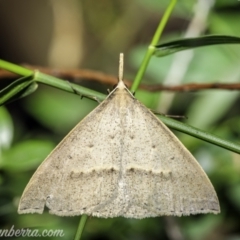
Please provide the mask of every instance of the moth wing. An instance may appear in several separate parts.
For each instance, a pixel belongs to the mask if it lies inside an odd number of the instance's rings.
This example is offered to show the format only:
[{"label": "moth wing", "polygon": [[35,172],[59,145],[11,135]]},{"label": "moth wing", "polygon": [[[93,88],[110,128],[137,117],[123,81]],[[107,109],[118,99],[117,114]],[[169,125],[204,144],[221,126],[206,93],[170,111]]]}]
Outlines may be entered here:
[{"label": "moth wing", "polygon": [[121,135],[120,120],[119,111],[116,111],[115,100],[111,101],[108,98],[81,121],[60,143],[50,154],[39,167],[34,174],[26,187],[20,200],[18,213],[42,213],[45,205],[50,209],[50,213],[62,216],[71,216],[76,215],[98,213],[98,206],[103,206],[116,197],[117,193],[117,185],[119,173],[120,151],[121,147],[119,147]]},{"label": "moth wing", "polygon": [[128,206],[123,214],[126,217],[144,218],[165,215],[173,215],[177,216],[204,213],[219,213],[220,209],[218,199],[215,191],[209,179],[199,164],[191,154],[168,128],[153,114],[143,105],[137,100],[133,98],[133,103],[129,105],[129,109],[127,112],[129,121],[126,123],[127,133],[124,139],[125,147],[124,145],[123,161],[124,171],[126,174],[126,181],[127,185],[125,194],[129,200]]}]

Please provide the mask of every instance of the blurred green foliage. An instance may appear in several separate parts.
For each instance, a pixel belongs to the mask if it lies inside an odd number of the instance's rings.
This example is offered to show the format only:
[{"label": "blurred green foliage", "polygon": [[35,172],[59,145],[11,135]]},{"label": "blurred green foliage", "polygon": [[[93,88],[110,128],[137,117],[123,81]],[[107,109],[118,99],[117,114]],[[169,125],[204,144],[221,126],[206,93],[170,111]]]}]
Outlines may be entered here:
[{"label": "blurred green foliage", "polygon": [[[64,218],[51,215],[46,211],[43,215],[17,215],[18,201],[28,181],[38,166],[55,146],[70,130],[78,122],[97,105],[92,101],[48,87],[41,85],[37,91],[25,98],[0,108],[0,220],[0,229],[10,229],[13,224],[16,228],[49,229],[63,229],[65,234],[62,239],[73,239],[80,217]],[[110,219],[89,218],[82,239],[143,239],[221,239],[240,239],[240,156],[210,144],[176,132],[179,138],[198,160],[210,178],[218,194],[222,212],[218,215],[201,215],[177,218],[165,217],[137,220],[120,218]],[[125,76],[130,79],[134,77],[161,16],[169,0],[112,1],[108,0],[98,1],[78,1],[74,8],[82,15],[79,19],[84,29],[82,33],[83,45],[82,60],[78,63],[78,67],[93,69],[117,75],[119,52],[125,52]],[[36,4],[27,0],[23,0],[19,3],[9,0],[0,2],[0,42],[0,57],[13,62],[44,65],[51,65],[48,60],[55,19],[53,12],[55,6],[48,1]],[[235,91],[205,90],[207,91],[180,93],[176,94],[169,110],[170,114],[188,115],[187,123],[213,133],[232,142],[239,143],[240,118],[239,113],[239,93]],[[229,82],[239,82],[240,76],[239,64],[240,47],[234,46],[213,46],[194,50],[193,57],[184,76],[184,83]],[[239,36],[240,4],[238,0],[222,0],[216,2],[209,14],[205,28],[206,34],[226,34]],[[184,0],[179,2],[168,24],[163,37],[164,42],[182,37],[193,16],[193,9],[197,1]],[[152,83],[161,83],[167,75],[174,55],[159,59],[152,58],[143,82]],[[158,106],[161,93],[151,93],[141,90],[136,93],[137,98],[153,110]],[[108,86],[82,80],[80,84],[106,93]],[[5,84],[7,80],[1,79],[1,89]],[[63,37],[69,33],[62,32]],[[35,41],[36,33],[39,40]]]}]

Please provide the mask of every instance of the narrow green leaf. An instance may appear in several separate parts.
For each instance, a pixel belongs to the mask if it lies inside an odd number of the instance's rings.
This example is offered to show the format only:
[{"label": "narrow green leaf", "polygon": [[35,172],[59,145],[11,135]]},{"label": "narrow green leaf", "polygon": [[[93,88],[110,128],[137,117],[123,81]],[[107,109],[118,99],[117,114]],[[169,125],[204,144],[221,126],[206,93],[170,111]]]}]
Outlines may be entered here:
[{"label": "narrow green leaf", "polygon": [[155,46],[155,50],[154,54],[158,57],[160,57],[172,54],[176,52],[177,52],[194,48],[206,46],[224,44],[240,44],[240,37],[233,36],[217,35],[208,35],[210,36],[206,36],[195,38],[189,38],[177,40],[162,44]]},{"label": "narrow green leaf", "polygon": [[20,98],[24,97],[30,94],[36,90],[37,88],[37,83],[34,82],[33,75],[31,75],[29,76],[20,78],[13,82],[5,88],[0,91],[0,105],[2,105],[17,99]]}]

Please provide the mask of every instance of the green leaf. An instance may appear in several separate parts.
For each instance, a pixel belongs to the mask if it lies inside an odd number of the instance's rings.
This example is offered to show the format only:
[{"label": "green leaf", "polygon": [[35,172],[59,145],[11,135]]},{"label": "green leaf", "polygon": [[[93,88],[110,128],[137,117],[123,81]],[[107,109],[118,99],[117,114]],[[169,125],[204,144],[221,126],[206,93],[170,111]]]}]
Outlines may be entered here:
[{"label": "green leaf", "polygon": [[225,44],[240,44],[240,38],[238,37],[233,36],[217,35],[208,35],[210,36],[206,36],[195,38],[189,38],[177,40],[162,44],[156,46],[154,54],[158,57],[160,57],[175,53],[181,51],[199,47],[214,45]]},{"label": "green leaf", "polygon": [[26,96],[30,94],[36,90],[38,86],[34,81],[33,75],[30,75],[30,76],[19,78],[21,79],[18,79],[9,85],[5,88],[0,91],[0,105],[2,105],[11,102],[15,100]]},{"label": "green leaf", "polygon": [[10,149],[6,151],[3,151],[3,153],[0,164],[0,169],[4,169],[10,171],[26,171],[30,169],[35,168],[43,161],[53,148],[54,146],[55,145],[51,142],[46,140],[28,140],[17,144]]},{"label": "green leaf", "polygon": [[[27,78],[22,78],[9,85],[8,87],[0,91],[0,105],[7,102],[11,101],[14,99],[25,96],[30,93],[37,88],[36,82],[38,82],[66,91],[76,94],[81,95],[87,98],[100,101],[105,99],[105,95],[96,91],[83,87],[73,83],[70,84],[69,82],[49,75],[36,71],[35,72],[31,70],[15,64],[5,61],[0,59],[0,68],[13,72],[13,73],[25,76]],[[19,97],[13,97],[19,92],[21,92]],[[29,86],[32,82],[33,86]],[[20,91],[24,89],[24,93]]]},{"label": "green leaf", "polygon": [[4,148],[8,148],[10,145],[12,141],[13,135],[13,124],[12,119],[10,115],[5,107],[0,107],[0,151]]}]

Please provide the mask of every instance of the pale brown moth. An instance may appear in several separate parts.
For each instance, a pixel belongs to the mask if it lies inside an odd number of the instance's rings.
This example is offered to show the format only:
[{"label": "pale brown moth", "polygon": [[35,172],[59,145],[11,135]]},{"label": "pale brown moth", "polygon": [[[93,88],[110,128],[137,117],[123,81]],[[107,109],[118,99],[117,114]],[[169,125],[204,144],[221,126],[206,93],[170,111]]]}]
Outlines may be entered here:
[{"label": "pale brown moth", "polygon": [[35,172],[25,189],[20,200],[18,211],[20,214],[27,213],[42,213],[46,205],[50,213],[62,216],[71,216],[85,214],[104,218],[121,216],[129,218],[138,218],[155,217],[165,215],[171,215],[178,216],[203,213],[220,213],[220,208],[216,193],[210,181],[198,163],[191,154],[174,135],[155,115],[136,99],[123,82],[123,55],[121,54],[119,81],[116,87],[100,105],[83,119],[61,142],[50,154]]}]

